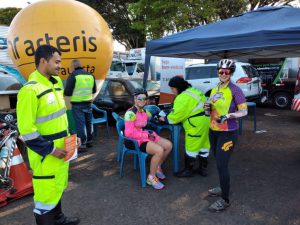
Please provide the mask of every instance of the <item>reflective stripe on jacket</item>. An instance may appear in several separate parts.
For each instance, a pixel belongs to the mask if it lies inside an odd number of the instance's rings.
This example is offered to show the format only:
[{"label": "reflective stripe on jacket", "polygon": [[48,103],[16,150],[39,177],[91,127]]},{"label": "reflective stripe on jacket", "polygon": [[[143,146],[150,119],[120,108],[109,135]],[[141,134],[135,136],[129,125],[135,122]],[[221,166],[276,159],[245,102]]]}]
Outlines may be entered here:
[{"label": "reflective stripe on jacket", "polygon": [[29,81],[20,91],[18,95],[17,110],[18,126],[20,133],[28,147],[28,154],[30,165],[33,171],[34,200],[37,207],[42,210],[50,210],[55,207],[59,201],[64,190],[67,186],[68,172],[69,163],[63,159],[59,159],[50,154],[54,147],[60,148],[64,148],[64,137],[68,136],[68,125],[65,102],[63,95],[63,86],[62,82],[58,76],[52,77],[48,79],[36,70],[29,76]]},{"label": "reflective stripe on jacket", "polygon": [[92,99],[92,94],[94,83],[94,78],[92,75],[86,74],[78,74],[80,75],[76,75],[75,80],[76,80],[71,99],[71,102],[82,102],[91,101]]},{"label": "reflective stripe on jacket", "polygon": [[192,87],[190,87],[185,91],[181,93],[177,96],[174,101],[173,110],[167,116],[169,123],[176,124],[182,122],[183,126],[185,130],[185,147],[186,151],[194,155],[198,154],[202,150],[208,151],[210,147],[208,136],[209,126],[209,117],[204,116],[204,102],[206,101],[206,97],[198,90]]}]

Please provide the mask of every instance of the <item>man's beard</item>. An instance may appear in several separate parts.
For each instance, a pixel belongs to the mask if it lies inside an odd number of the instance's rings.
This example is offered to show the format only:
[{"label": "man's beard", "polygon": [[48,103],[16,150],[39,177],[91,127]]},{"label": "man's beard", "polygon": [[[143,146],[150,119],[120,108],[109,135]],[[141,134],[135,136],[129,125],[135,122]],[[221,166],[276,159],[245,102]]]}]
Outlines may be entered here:
[{"label": "man's beard", "polygon": [[58,74],[48,71],[47,74],[50,76],[59,76],[59,71]]}]

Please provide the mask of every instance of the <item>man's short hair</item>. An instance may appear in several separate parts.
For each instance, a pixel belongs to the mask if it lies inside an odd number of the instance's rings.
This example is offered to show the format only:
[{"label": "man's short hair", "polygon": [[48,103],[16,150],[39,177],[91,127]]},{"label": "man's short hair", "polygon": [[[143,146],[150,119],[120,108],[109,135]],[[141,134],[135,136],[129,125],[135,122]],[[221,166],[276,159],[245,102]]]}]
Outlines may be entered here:
[{"label": "man's short hair", "polygon": [[56,51],[60,56],[61,54],[61,52],[56,48],[50,45],[42,45],[38,47],[35,53],[35,63],[36,67],[38,67],[40,62],[40,59],[43,58],[48,62],[49,60],[53,55]]},{"label": "man's short hair", "polygon": [[72,60],[71,64],[75,70],[76,69],[82,67],[82,65],[79,59],[76,59]]}]

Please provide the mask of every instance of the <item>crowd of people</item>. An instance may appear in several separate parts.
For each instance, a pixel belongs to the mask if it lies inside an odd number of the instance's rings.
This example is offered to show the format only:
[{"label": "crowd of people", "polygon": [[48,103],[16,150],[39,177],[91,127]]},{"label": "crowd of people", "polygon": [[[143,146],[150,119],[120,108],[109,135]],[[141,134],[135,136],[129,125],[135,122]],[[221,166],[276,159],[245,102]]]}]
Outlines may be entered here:
[{"label": "crowd of people", "polygon": [[[35,55],[36,70],[31,74],[27,82],[18,94],[17,109],[18,126],[20,133],[28,148],[28,156],[33,175],[34,201],[34,214],[37,225],[75,225],[80,223],[79,217],[66,217],[62,211],[61,198],[68,182],[68,176],[69,162],[64,160],[67,154],[64,145],[64,139],[70,135],[64,97],[68,95],[71,99],[73,117],[75,121],[78,140],[77,146],[81,152],[87,151],[87,148],[92,146],[92,125],[91,120],[93,95],[96,91],[96,85],[94,76],[84,70],[79,60],[75,59],[71,62],[72,73],[67,80],[65,90],[62,81],[58,76],[61,65],[61,52],[55,47],[48,45],[42,45],[37,48]],[[192,177],[195,172],[207,177],[208,156],[211,151],[216,159],[220,185],[207,191],[210,196],[220,196],[221,198],[208,207],[211,211],[220,211],[226,209],[230,204],[229,198],[230,184],[230,179],[228,167],[230,157],[236,144],[238,135],[237,131],[238,127],[237,118],[247,115],[247,107],[245,97],[241,89],[229,81],[235,70],[235,61],[228,59],[221,59],[217,66],[220,82],[212,91],[208,100],[200,91],[193,87],[181,77],[176,76],[170,79],[169,86],[175,96],[172,111],[168,114],[159,118],[163,123],[176,124],[181,123],[185,131],[185,159],[184,168],[175,175],[179,177]],[[165,187],[161,181],[166,178],[162,168],[164,162],[172,150],[172,143],[167,139],[160,136],[153,131],[147,130],[147,122],[152,115],[144,109],[148,95],[144,89],[137,89],[134,95],[135,104],[127,111],[124,117],[125,125],[125,136],[137,140],[140,150],[151,155],[150,171],[147,180],[147,184],[158,190]],[[197,158],[199,159],[199,167],[195,170],[194,165]],[[131,144],[125,142],[125,146]]]}]

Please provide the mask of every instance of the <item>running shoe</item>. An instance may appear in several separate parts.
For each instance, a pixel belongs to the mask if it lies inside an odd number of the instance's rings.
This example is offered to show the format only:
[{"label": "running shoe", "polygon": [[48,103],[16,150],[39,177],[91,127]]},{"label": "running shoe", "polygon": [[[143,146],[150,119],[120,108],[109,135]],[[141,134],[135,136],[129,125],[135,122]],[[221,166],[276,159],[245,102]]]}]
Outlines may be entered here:
[{"label": "running shoe", "polygon": [[147,181],[146,181],[148,185],[150,185],[155,189],[159,190],[164,188],[164,184],[161,183],[156,176],[148,176]]},{"label": "running shoe", "polygon": [[214,196],[212,197],[217,196],[221,196],[222,195],[222,191],[220,187],[216,187],[208,190],[208,195],[210,196]]},{"label": "running shoe", "polygon": [[161,180],[167,179],[166,178],[166,177],[164,173],[163,173],[161,169],[158,169],[156,173],[156,176]]},{"label": "running shoe", "polygon": [[228,203],[223,199],[220,199],[218,200],[212,204],[210,205],[208,209],[213,212],[219,212],[224,210],[231,205]]}]

